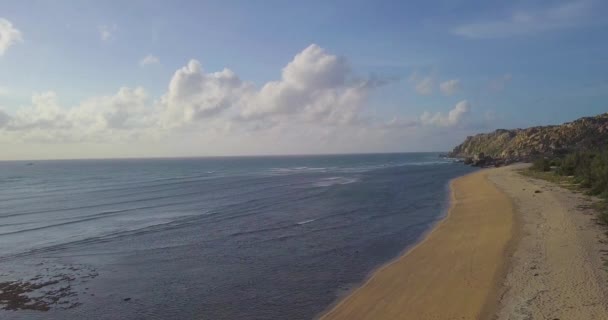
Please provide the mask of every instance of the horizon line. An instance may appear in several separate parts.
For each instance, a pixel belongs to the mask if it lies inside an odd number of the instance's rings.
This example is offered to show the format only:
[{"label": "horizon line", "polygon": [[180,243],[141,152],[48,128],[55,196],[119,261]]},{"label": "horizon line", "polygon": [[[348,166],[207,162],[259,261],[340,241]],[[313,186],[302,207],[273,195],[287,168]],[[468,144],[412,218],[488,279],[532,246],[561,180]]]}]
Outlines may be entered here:
[{"label": "horizon line", "polygon": [[25,162],[48,161],[71,161],[88,160],[92,161],[97,160],[166,160],[189,159],[216,158],[252,158],[275,157],[293,157],[316,156],[335,156],[358,155],[379,155],[402,154],[427,153],[436,153],[440,154],[450,152],[448,151],[397,151],[393,152],[355,152],[351,153],[347,152],[343,153],[313,153],[301,154],[295,153],[289,154],[268,154],[236,155],[212,155],[190,156],[157,156],[141,157],[133,156],[101,158],[91,157],[93,158],[56,158],[34,159],[28,159],[24,158],[20,159],[0,159],[0,162]]}]

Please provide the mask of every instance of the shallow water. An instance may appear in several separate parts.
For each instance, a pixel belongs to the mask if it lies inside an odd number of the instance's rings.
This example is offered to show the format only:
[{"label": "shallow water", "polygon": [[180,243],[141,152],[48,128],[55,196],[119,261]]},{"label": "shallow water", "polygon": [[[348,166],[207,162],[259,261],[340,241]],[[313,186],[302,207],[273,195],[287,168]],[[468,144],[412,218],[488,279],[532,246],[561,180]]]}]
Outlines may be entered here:
[{"label": "shallow water", "polygon": [[364,279],[371,270],[398,255],[403,249],[412,244],[440,218],[447,204],[447,184],[450,179],[474,170],[429,153],[363,155],[129,160],[43,161],[28,165],[24,162],[0,162],[0,281],[63,278],[55,286],[69,286],[69,295],[56,301],[48,312],[21,310],[0,312],[1,319],[257,319],[310,319],[330,305],[336,297]]}]

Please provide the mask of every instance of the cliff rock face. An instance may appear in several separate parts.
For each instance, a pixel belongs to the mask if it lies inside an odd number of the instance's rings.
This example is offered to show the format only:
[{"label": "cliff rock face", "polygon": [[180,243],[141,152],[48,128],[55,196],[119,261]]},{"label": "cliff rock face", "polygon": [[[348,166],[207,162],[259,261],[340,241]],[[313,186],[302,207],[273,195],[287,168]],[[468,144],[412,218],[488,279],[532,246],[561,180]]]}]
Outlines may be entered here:
[{"label": "cliff rock face", "polygon": [[528,159],[533,156],[542,155],[557,155],[576,150],[582,150],[608,147],[608,112],[597,116],[581,118],[571,122],[558,125],[533,127],[525,129],[516,129],[510,130],[500,129],[490,133],[479,134],[467,137],[463,143],[457,146],[448,154],[452,157],[473,157],[481,153],[494,158],[511,159]]}]

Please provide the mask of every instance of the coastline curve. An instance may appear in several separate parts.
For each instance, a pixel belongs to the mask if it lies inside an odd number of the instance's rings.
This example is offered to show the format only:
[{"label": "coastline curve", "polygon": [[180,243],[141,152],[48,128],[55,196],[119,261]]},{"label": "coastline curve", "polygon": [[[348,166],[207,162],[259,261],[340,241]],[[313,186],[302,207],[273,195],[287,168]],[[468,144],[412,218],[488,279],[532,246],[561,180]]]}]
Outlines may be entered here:
[{"label": "coastline curve", "polygon": [[349,319],[478,319],[492,314],[498,300],[499,284],[506,271],[507,255],[515,230],[513,205],[510,199],[487,178],[491,169],[486,169],[454,179],[450,182],[450,206],[445,217],[430,230],[423,239],[400,256],[377,269],[363,284],[321,316],[322,320]]}]

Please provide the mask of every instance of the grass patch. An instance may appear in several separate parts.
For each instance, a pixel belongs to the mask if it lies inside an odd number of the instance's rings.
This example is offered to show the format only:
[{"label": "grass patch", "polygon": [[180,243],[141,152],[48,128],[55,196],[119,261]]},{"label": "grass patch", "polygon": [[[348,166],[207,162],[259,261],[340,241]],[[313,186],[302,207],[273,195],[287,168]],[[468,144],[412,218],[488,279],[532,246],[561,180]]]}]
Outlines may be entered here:
[{"label": "grass patch", "polygon": [[[601,201],[592,203],[592,207],[593,209],[598,212],[598,221],[601,225],[606,226],[608,226],[608,201],[604,200]],[[608,236],[608,231],[607,234]]]},{"label": "grass patch", "polygon": [[524,176],[537,179],[548,181],[559,185],[566,188],[573,190],[582,191],[580,186],[573,177],[565,176],[560,175],[552,171],[537,171],[529,168],[525,169],[519,170],[519,173]]}]

